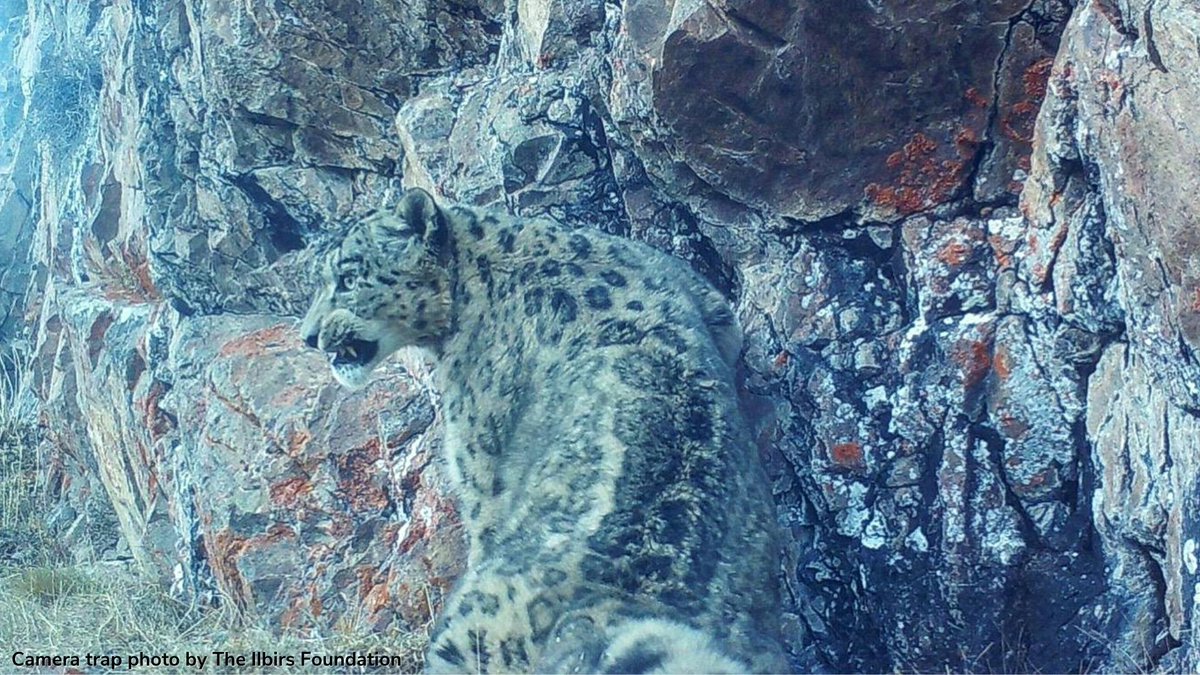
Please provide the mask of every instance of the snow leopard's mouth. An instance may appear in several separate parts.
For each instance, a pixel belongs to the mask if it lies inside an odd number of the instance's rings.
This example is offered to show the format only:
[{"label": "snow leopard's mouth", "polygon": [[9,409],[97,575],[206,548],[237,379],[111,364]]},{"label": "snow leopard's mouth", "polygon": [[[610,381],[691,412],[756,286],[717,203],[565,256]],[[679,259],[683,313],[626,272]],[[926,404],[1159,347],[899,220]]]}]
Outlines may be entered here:
[{"label": "snow leopard's mouth", "polygon": [[331,364],[336,367],[357,366],[364,366],[371,363],[379,352],[379,345],[378,341],[350,338],[328,350]]}]

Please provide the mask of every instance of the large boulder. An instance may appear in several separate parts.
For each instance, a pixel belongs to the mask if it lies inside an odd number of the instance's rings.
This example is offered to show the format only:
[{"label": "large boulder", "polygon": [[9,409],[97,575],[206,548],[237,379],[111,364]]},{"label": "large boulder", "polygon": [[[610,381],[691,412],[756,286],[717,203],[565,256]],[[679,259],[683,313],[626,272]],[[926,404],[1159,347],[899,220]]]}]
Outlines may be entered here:
[{"label": "large boulder", "polygon": [[989,200],[1018,189],[1020,157],[1028,154],[1029,134],[1064,13],[1054,2],[963,2],[959,0],[927,0],[899,5],[855,0],[840,3],[731,0],[720,2],[639,0],[626,4],[614,67],[614,116],[642,148],[649,169],[670,181],[683,166],[709,186],[743,203],[783,216],[814,220],[853,209],[865,218],[889,219],[918,212],[969,194],[974,187]]}]

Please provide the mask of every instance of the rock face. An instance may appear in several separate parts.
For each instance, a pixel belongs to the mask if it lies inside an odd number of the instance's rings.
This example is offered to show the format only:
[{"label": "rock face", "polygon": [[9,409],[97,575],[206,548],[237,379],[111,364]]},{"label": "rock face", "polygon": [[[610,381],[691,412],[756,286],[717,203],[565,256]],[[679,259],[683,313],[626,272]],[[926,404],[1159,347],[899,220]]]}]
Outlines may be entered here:
[{"label": "rock face", "polygon": [[1200,418],[1200,184],[1200,120],[1193,103],[1200,90],[1200,10],[1193,3],[1147,1],[1122,4],[1097,3],[1076,14],[1066,32],[1041,116],[1031,179],[1023,203],[1028,222],[1027,247],[1037,246],[1029,270],[1066,321],[1088,329],[1109,322],[1119,333],[1096,347],[1100,358],[1086,386],[1086,428],[1093,478],[1092,517],[1109,573],[1108,601],[1117,625],[1110,663],[1125,670],[1159,658],[1164,669],[1194,671],[1200,662],[1191,630],[1197,618],[1196,489],[1200,476],[1195,462]]},{"label": "rock face", "polygon": [[440,467],[438,404],[419,361],[392,364],[363,392],[338,390],[322,361],[301,346],[293,325],[308,292],[309,242],[344,219],[390,202],[401,185],[420,185],[450,200],[490,205],[641,239],[688,260],[735,303],[745,330],[744,391],[789,539],[782,572],[791,596],[786,620],[795,667],[839,670],[1195,670],[1200,408],[1200,121],[1200,8],[1183,0],[841,2],[480,0],[386,3],[371,0],[257,3],[33,1],[0,5],[0,334],[37,355],[33,392],[42,402],[50,523],[84,555],[132,555],[186,597],[238,603],[289,630],[325,629],[352,611],[379,627],[423,625],[463,566],[464,552]]}]

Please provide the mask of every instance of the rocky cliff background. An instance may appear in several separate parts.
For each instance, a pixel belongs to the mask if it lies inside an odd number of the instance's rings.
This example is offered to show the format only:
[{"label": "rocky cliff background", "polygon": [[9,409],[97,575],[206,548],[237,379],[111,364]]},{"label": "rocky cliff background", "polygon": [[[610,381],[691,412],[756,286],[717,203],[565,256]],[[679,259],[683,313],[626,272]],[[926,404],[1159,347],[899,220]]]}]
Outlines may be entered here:
[{"label": "rocky cliff background", "polygon": [[426,623],[462,568],[463,546],[436,458],[441,420],[424,362],[392,363],[362,392],[338,389],[320,356],[303,349],[294,329],[309,290],[307,242],[339,221],[393,200],[402,186],[637,238],[689,260],[735,303],[747,335],[744,390],[789,540],[781,571],[790,595],[784,623],[797,669],[863,670],[1197,670],[1200,562],[1200,7],[1190,0],[921,0],[914,2],[783,0],[249,0],[1,0],[0,5],[0,336],[34,361],[23,395],[40,413],[39,461],[47,525],[78,557],[131,557],[183,599],[234,604],[288,631],[319,631],[355,614],[382,628]]}]

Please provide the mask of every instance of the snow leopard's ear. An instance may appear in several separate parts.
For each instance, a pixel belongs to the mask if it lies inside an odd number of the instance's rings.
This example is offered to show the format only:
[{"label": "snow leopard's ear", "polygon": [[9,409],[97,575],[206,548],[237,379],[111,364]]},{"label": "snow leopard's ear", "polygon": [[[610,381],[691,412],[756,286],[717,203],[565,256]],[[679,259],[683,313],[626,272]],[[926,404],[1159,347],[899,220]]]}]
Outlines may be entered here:
[{"label": "snow leopard's ear", "polygon": [[405,250],[416,240],[421,241],[442,260],[447,256],[446,250],[449,236],[448,215],[435,201],[431,194],[420,188],[407,189],[400,201],[393,209],[394,219],[380,219],[374,225],[375,238],[378,244],[386,249]]},{"label": "snow leopard's ear", "polygon": [[414,234],[424,240],[432,249],[440,251],[444,246],[447,235],[447,226],[444,212],[428,192],[420,188],[407,189],[396,209],[396,214],[401,222]]},{"label": "snow leopard's ear", "polygon": [[408,188],[396,208],[396,214],[404,225],[419,236],[424,236],[431,228],[435,227],[439,209],[432,196],[426,191],[420,188]]}]

